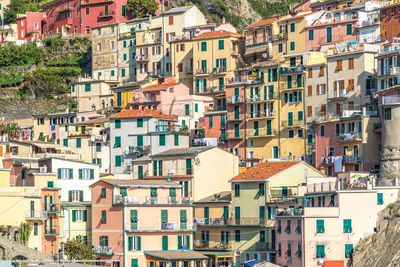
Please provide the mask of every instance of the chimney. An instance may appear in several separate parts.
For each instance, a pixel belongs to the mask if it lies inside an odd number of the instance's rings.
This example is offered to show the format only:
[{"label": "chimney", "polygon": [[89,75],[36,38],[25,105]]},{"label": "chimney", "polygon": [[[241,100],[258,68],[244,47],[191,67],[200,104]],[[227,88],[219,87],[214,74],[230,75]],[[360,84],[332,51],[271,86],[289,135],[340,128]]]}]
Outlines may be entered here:
[{"label": "chimney", "polygon": [[222,19],[222,23],[225,23],[226,21],[224,16]]}]

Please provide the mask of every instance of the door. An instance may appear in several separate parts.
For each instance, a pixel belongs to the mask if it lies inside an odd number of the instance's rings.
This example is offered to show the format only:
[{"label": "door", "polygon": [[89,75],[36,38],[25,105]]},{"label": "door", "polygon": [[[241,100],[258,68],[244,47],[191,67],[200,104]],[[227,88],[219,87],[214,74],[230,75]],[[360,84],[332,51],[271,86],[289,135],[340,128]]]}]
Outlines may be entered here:
[{"label": "door", "polygon": [[131,267],[139,267],[138,263],[138,259],[131,259]]},{"label": "door", "polygon": [[234,114],[235,118],[234,116],[235,120],[237,120],[239,119],[239,106],[235,106]]},{"label": "door", "polygon": [[206,73],[207,63],[207,61],[206,60],[202,60],[202,67],[203,73]]},{"label": "door", "polygon": [[292,77],[293,76],[289,75],[287,77],[287,87],[288,89],[292,88]]},{"label": "door", "polygon": [[240,225],[240,215],[241,217],[240,212],[240,206],[236,206],[235,209],[235,223],[236,225]]},{"label": "door", "polygon": [[204,207],[204,213],[205,223],[208,224],[209,222],[209,207]]},{"label": "door", "polygon": [[288,126],[293,126],[293,112],[288,112]]},{"label": "door", "polygon": [[278,146],[273,146],[273,158],[277,159],[279,156],[279,152],[278,154],[279,149],[278,151]]},{"label": "door", "polygon": [[254,121],[254,136],[259,136],[259,122],[258,121]]},{"label": "door", "polygon": [[234,94],[236,99],[236,101],[239,95],[239,88],[235,88],[234,90]]},{"label": "door", "polygon": [[33,218],[34,216],[34,201],[30,201],[30,217]]}]

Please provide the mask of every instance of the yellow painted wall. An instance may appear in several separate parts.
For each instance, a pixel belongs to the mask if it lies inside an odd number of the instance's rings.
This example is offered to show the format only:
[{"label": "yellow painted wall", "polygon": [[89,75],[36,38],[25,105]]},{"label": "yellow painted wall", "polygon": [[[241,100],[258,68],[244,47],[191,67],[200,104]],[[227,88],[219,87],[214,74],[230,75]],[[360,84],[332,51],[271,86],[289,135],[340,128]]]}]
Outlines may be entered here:
[{"label": "yellow painted wall", "polygon": [[8,169],[0,169],[0,186],[10,186],[10,170]]}]

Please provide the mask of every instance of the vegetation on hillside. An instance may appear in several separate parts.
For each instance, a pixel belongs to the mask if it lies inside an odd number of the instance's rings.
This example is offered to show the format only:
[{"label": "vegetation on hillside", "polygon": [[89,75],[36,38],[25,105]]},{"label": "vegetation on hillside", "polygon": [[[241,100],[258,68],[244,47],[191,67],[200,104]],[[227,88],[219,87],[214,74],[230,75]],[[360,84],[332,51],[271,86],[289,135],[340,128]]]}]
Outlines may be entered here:
[{"label": "vegetation on hillside", "polygon": [[127,9],[131,11],[134,18],[141,18],[146,17],[150,15],[154,15],[157,10],[159,5],[158,3],[154,1],[142,0],[128,0],[127,3]]},{"label": "vegetation on hillside", "polygon": [[32,12],[41,11],[41,4],[39,0],[11,0],[9,4],[5,10],[4,11],[4,19],[6,24],[16,23],[16,20],[17,14],[23,14],[27,12]]},{"label": "vegetation on hillside", "polygon": [[253,9],[254,10],[264,19],[286,14],[289,12],[292,5],[299,2],[299,0],[288,0],[273,2],[264,1],[260,0],[248,0],[248,1]]}]

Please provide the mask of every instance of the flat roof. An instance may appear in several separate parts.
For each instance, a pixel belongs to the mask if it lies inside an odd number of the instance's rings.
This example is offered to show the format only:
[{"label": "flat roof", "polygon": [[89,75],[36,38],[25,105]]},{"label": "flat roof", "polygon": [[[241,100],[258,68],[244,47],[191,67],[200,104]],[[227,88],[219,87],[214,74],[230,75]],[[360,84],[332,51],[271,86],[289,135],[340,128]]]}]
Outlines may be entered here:
[{"label": "flat roof", "polygon": [[185,260],[196,259],[200,260],[205,259],[203,260],[208,259],[208,257],[196,251],[145,251],[144,254],[147,255],[158,258],[168,260]]}]

